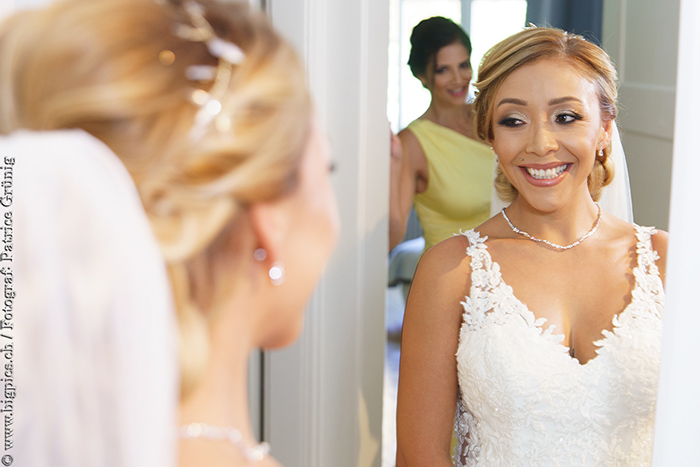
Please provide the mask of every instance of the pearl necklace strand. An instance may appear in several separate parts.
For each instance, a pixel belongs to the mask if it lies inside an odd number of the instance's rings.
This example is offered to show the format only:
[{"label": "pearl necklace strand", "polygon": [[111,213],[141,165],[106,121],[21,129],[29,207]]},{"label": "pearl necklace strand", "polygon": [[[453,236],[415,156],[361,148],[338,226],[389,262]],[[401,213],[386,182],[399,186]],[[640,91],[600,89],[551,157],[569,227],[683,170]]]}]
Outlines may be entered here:
[{"label": "pearl necklace strand", "polygon": [[244,441],[241,432],[234,428],[222,427],[217,427],[201,423],[191,423],[180,427],[179,433],[180,439],[190,439],[199,438],[215,440],[224,440],[228,441],[236,447],[248,462],[259,462],[269,455],[270,451],[270,447],[269,443],[265,442],[252,446],[250,446]]},{"label": "pearl necklace strand", "polygon": [[513,232],[524,236],[533,241],[546,244],[558,250],[568,250],[578,245],[587,238],[594,234],[599,226],[601,221],[602,209],[598,203],[595,203],[598,208],[598,212],[596,220],[590,231],[570,245],[564,246],[554,243],[544,239],[540,239],[533,236],[526,232],[516,228],[505,213],[505,207],[501,212],[501,213],[509,225]]}]

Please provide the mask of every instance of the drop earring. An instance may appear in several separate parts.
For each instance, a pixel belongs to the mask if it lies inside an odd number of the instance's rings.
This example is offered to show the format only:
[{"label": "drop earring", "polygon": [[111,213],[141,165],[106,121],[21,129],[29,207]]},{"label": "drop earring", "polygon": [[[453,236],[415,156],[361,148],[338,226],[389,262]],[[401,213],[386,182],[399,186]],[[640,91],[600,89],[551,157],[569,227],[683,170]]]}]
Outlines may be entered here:
[{"label": "drop earring", "polygon": [[[279,286],[284,282],[285,278],[285,272],[283,264],[281,261],[275,261],[268,271],[268,276],[272,285]],[[266,250],[262,248],[259,248],[255,250],[253,255],[256,261],[263,261],[267,258],[267,254]]]},{"label": "drop earring", "polygon": [[281,261],[276,261],[273,265],[268,271],[268,275],[272,284],[273,285],[277,286],[281,285],[284,281],[285,277],[285,272],[284,267]]}]

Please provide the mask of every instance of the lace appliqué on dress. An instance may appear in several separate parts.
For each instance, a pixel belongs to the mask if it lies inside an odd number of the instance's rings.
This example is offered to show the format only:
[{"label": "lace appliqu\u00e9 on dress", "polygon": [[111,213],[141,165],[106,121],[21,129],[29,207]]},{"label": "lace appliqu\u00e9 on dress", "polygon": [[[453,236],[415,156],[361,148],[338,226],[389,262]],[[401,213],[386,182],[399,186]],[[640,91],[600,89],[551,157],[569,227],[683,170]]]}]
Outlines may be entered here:
[{"label": "lace appliqu\u00e9 on dress", "polygon": [[561,343],[564,338],[543,318],[539,319],[513,295],[513,289],[503,281],[498,263],[493,262],[487,250],[486,239],[473,230],[462,233],[470,241],[466,252],[471,258],[471,294],[462,303],[464,311],[457,355],[458,378],[460,387],[455,420],[456,446],[454,456],[455,466],[507,466],[512,465],[611,466],[648,465],[650,461],[661,338],[664,292],[651,242],[653,228],[637,227],[637,264],[632,271],[635,279],[631,302],[613,321],[613,329],[602,333],[597,357],[582,365],[568,354],[568,349]]}]

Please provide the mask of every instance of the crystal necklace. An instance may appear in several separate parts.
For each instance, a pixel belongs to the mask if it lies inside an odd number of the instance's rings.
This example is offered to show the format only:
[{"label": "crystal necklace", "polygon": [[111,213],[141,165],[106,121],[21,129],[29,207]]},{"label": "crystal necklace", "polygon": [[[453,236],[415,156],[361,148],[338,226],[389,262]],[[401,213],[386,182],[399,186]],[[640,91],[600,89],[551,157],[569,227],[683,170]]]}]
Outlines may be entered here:
[{"label": "crystal necklace", "polygon": [[217,427],[201,423],[192,423],[181,426],[179,430],[179,435],[181,439],[190,439],[199,438],[215,440],[226,440],[235,446],[247,461],[252,462],[259,462],[269,455],[270,449],[270,445],[266,442],[251,446],[243,440],[241,433],[236,428],[222,427]]},{"label": "crystal necklace", "polygon": [[554,243],[544,239],[540,239],[533,236],[526,232],[516,228],[505,213],[505,207],[501,212],[501,213],[509,225],[513,232],[524,236],[533,241],[546,244],[558,250],[568,250],[578,245],[583,241],[594,233],[595,233],[600,224],[602,212],[601,206],[597,203],[595,203],[598,208],[598,212],[596,220],[590,231],[578,239],[570,245],[564,246]]}]

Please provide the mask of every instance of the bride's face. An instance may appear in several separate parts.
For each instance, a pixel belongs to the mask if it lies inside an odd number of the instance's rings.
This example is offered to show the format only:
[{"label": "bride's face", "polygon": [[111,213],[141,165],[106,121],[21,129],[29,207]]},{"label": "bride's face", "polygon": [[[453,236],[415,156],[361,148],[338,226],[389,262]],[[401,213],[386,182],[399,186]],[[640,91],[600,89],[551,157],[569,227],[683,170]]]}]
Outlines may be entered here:
[{"label": "bride's face", "polygon": [[284,303],[274,308],[274,314],[265,325],[268,334],[262,346],[268,348],[285,346],[297,339],[302,329],[305,306],[337,242],[340,230],[340,222],[336,198],[330,182],[330,149],[327,139],[318,122],[314,120],[301,165],[299,185],[295,192],[281,201],[291,220],[283,242],[285,254],[284,259],[286,274],[285,282],[280,288],[284,297]]},{"label": "bride's face", "polygon": [[594,84],[587,78],[568,60],[558,59],[541,59],[517,69],[504,80],[495,96],[493,118],[493,146],[503,172],[522,198],[538,210],[549,211],[556,210],[569,202],[589,198],[587,179],[593,167],[597,151],[608,144],[606,129],[611,126],[602,120],[599,100]]}]

